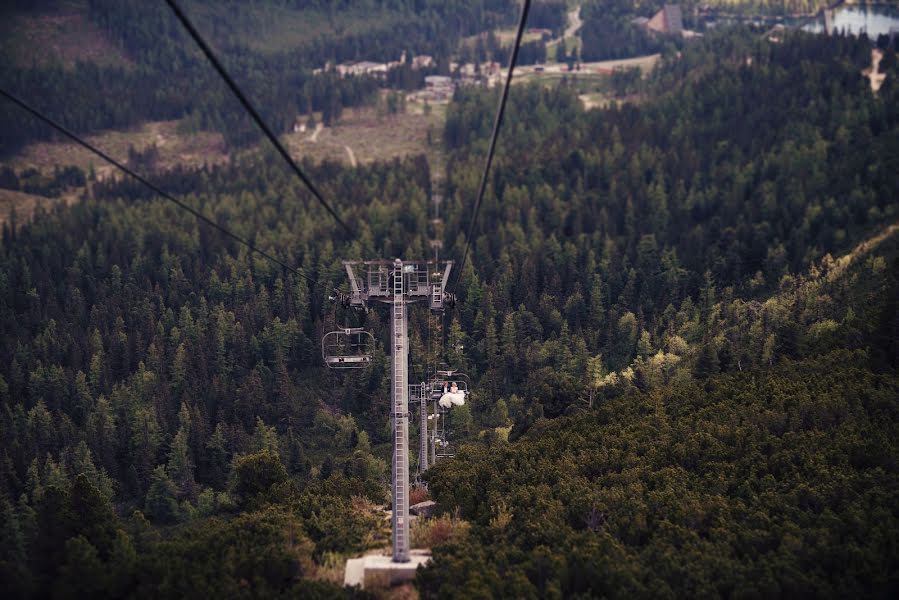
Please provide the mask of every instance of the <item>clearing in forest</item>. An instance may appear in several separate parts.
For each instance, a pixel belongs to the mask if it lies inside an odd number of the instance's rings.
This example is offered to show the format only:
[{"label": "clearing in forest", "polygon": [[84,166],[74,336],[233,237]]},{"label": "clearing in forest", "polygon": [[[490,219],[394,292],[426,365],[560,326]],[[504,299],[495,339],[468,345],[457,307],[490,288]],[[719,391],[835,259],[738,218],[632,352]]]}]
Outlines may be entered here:
[{"label": "clearing in forest", "polygon": [[[227,162],[228,158],[222,134],[208,132],[178,133],[178,121],[146,122],[133,130],[110,130],[96,135],[86,136],[87,140],[117,160],[127,163],[129,147],[139,151],[145,151],[155,143],[158,151],[157,169],[168,169],[178,165],[197,166]],[[5,163],[17,171],[33,167],[44,173],[51,173],[56,166],[74,165],[86,171],[93,165],[100,179],[116,170],[89,151],[74,143],[59,141],[55,142],[38,142],[30,144]]]},{"label": "clearing in forest", "polygon": [[[431,105],[428,115],[421,105],[409,104],[405,113],[390,115],[371,107],[346,109],[338,124],[326,128],[319,123],[313,132],[293,133],[284,136],[292,153],[299,158],[309,157],[316,161],[328,159],[351,164],[349,146],[357,163],[363,164],[417,154],[427,154],[434,165],[441,150],[441,142],[447,107],[440,105]],[[131,130],[110,130],[84,138],[117,160],[127,163],[130,148],[142,152],[155,145],[159,153],[154,168],[164,170],[179,166],[197,166],[229,162],[229,153],[221,134],[207,131],[188,133],[178,131],[179,121],[148,122]],[[99,179],[110,175],[116,170],[79,145],[64,141],[30,143],[14,156],[0,164],[9,166],[18,172],[32,167],[45,174],[51,174],[55,167],[74,165],[86,171],[93,167]]]},{"label": "clearing in forest", "polygon": [[47,198],[42,196],[4,189],[0,188],[0,228],[10,220],[13,209],[16,213],[16,221],[19,226],[31,220],[35,210],[39,205],[48,210],[54,205],[61,202],[69,205],[78,200],[77,192],[67,193],[58,198]]},{"label": "clearing in forest", "polygon": [[364,164],[417,154],[426,154],[432,167],[438,166],[446,109],[444,105],[431,105],[429,114],[425,114],[422,106],[409,103],[405,113],[390,115],[374,107],[351,108],[345,109],[340,119],[334,126],[321,128],[313,141],[308,131],[288,134],[283,136],[292,155],[298,158],[310,158],[315,161],[334,160],[354,167],[353,163]]},{"label": "clearing in forest", "polygon": [[661,58],[660,53],[638,57],[587,63],[581,63],[579,69],[569,70],[568,65],[562,63],[539,65],[516,66],[513,82],[517,84],[539,82],[546,86],[559,85],[563,80],[576,88],[585,109],[608,106],[613,100],[639,101],[644,98],[634,95],[624,97],[616,96],[611,83],[611,74],[617,70],[640,69],[642,78],[646,78],[656,66]]},{"label": "clearing in forest", "polygon": [[109,40],[102,30],[88,19],[86,4],[72,2],[56,12],[6,15],[0,21],[0,50],[18,66],[29,67],[33,65],[43,66],[58,64],[72,68],[77,61],[92,62],[102,66],[116,66],[129,67],[133,64],[122,51]]}]

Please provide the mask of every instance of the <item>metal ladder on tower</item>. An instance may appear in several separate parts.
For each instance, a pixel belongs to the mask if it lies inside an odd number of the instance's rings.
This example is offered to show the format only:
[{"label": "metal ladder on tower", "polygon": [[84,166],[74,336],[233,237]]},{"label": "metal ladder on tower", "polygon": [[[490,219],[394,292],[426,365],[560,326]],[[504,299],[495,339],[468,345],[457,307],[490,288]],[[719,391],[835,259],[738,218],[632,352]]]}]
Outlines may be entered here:
[{"label": "metal ladder on tower", "polygon": [[395,441],[394,455],[394,562],[408,562],[409,541],[407,533],[408,523],[408,452],[406,391],[406,329],[405,316],[404,275],[402,265],[398,263],[394,271],[393,296],[394,350],[393,354],[394,368],[393,394],[394,430]]},{"label": "metal ladder on tower", "polygon": [[426,383],[423,381],[419,387],[419,396],[418,396],[420,415],[419,450],[419,471],[421,475],[429,468],[428,459],[428,449],[429,445],[428,434],[428,411],[427,402],[428,396]]}]

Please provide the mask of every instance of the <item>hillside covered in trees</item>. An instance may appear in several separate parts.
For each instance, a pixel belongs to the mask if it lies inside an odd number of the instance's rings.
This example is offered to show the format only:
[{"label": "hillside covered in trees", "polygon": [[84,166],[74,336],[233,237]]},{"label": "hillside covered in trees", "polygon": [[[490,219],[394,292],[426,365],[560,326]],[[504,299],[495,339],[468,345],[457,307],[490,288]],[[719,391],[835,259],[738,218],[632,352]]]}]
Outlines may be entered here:
[{"label": "hillside covered in trees", "polygon": [[[861,73],[872,56],[866,39],[795,34],[774,45],[751,31],[729,31],[665,52],[645,102],[584,111],[572,81],[514,88],[471,255],[458,287],[459,305],[443,322],[445,345],[431,339],[424,312],[412,313],[412,361],[442,360],[472,376],[474,393],[451,417],[459,453],[426,473],[446,531],[430,536],[435,558],[415,581],[422,597],[894,596],[899,565],[897,410],[899,335],[899,241],[895,227],[899,194],[899,73],[894,47],[883,47],[886,81],[875,96]],[[380,257],[426,258],[430,196],[442,192],[446,256],[457,259],[463,249],[496,102],[496,90],[464,89],[450,105],[443,139],[449,156],[445,189],[432,189],[431,166],[423,156],[351,169],[328,163],[302,165],[358,233],[352,238],[337,228],[273,154],[249,155],[222,166],[155,172],[152,181],[315,280],[314,284],[252,254],[131,181],[59,171],[88,185],[81,201],[4,227],[0,257],[0,579],[14,597],[352,597],[334,574],[345,558],[387,543],[386,525],[378,506],[387,501],[391,426],[385,316],[374,311],[360,318],[379,340],[372,367],[346,376],[324,369],[318,347],[321,334],[348,318],[326,298],[346,281],[341,260]],[[165,77],[185,79],[173,102],[193,98],[196,56]],[[6,105],[4,121],[28,138],[38,127]],[[54,71],[77,92],[91,83],[81,68]],[[45,86],[47,72],[17,66],[13,76]],[[160,42],[160,55],[137,60],[152,73],[170,47]],[[302,60],[287,53],[258,58],[262,78],[269,60]],[[447,36],[462,36],[473,26],[461,17]],[[145,3],[125,3],[107,12],[145,10]],[[424,14],[440,15],[444,3],[426,1]],[[89,114],[87,102],[73,104],[71,118]],[[280,94],[275,81],[259,94]]]},{"label": "hillside covered in trees", "polygon": [[[270,0],[254,3],[201,0],[185,3],[185,9],[217,48],[230,72],[247,89],[272,128],[280,133],[290,130],[298,113],[322,112],[326,121],[337,120],[343,107],[357,106],[367,101],[380,84],[373,76],[341,78],[333,74],[314,76],[313,71],[329,63],[359,60],[397,61],[402,55],[427,54],[447,58],[462,37],[513,21],[517,10],[511,0],[476,1],[471,0],[431,1],[382,0],[367,2],[285,2]],[[165,3],[136,0],[79,0],[74,3],[76,13],[89,21],[131,62],[107,65],[81,60],[72,65],[17,63],[11,52],[0,53],[0,84],[24,97],[34,98],[39,108],[79,133],[131,126],[147,120],[185,119],[185,129],[220,131],[232,147],[246,146],[262,138],[193,44]],[[52,133],[38,123],[23,122],[13,108],[0,105],[0,155],[8,155],[30,141],[47,139]],[[47,19],[69,4],[59,0],[14,3],[0,9],[0,15],[30,14]]]}]

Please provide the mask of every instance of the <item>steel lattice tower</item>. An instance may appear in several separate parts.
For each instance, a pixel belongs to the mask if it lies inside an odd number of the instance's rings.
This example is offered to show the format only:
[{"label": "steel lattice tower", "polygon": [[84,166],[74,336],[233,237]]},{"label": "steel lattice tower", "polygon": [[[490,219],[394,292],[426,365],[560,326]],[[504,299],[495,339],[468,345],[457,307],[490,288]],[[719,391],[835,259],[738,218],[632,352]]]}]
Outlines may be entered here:
[{"label": "steel lattice tower", "polygon": [[[453,262],[415,261],[344,261],[352,292],[346,300],[350,306],[367,309],[370,302],[378,302],[390,305],[390,349],[392,358],[391,403],[394,443],[393,462],[393,562],[408,562],[410,558],[409,517],[409,447],[408,306],[413,303],[427,300],[432,311],[443,311],[447,302],[452,303],[453,297],[445,291]],[[442,270],[437,270],[442,263]]]}]

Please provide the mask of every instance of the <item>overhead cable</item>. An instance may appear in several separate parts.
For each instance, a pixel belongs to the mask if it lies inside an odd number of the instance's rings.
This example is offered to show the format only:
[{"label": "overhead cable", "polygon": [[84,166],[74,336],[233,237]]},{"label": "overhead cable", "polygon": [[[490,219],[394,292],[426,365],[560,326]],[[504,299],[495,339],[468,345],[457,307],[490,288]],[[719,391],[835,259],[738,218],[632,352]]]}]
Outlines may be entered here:
[{"label": "overhead cable", "polygon": [[351,236],[355,235],[353,231],[338,215],[334,209],[330,206],[316,186],[299,167],[289,153],[261,117],[238,85],[227,72],[222,64],[182,10],[174,0],[165,0],[207,58],[250,115],[298,177],[336,222]]},{"label": "overhead cable", "polygon": [[68,129],[40,112],[18,97],[0,88],[0,94],[37,118],[44,122],[128,175],[140,182],[161,197],[173,203],[191,214],[197,219],[243,245],[252,251],[280,266],[290,272],[315,284],[316,280],[292,267],[265,251],[260,249],[247,240],[233,233],[188,205],[163,190],[123,164],[117,161],[96,147]]},{"label": "overhead cable", "polygon": [[454,291],[461,280],[467,257],[474,237],[476,223],[485,192],[488,178],[494,155],[498,135],[502,122],[513,75],[530,7],[530,0],[524,0],[514,46],[511,57],[505,84],[496,115],[492,134],[484,169],[469,228],[466,244],[458,270],[458,274]]}]

